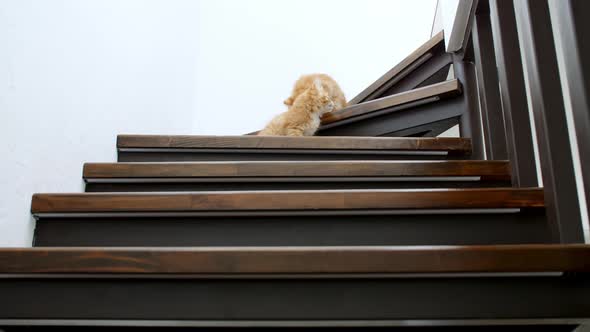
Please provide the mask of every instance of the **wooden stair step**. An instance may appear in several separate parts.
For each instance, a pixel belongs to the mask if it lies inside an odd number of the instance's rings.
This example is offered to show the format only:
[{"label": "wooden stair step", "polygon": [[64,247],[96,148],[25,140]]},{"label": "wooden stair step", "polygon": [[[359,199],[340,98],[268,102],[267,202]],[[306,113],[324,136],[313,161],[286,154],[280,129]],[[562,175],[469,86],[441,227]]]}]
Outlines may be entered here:
[{"label": "wooden stair step", "polygon": [[181,193],[116,193],[48,194],[34,194],[32,202],[32,210],[33,214],[56,213],[143,212],[158,211],[165,212],[218,211],[259,211],[308,210],[312,211],[325,210],[390,209],[454,209],[463,208],[467,209],[490,208],[527,208],[544,207],[542,189],[485,188],[479,189],[410,190],[334,190],[312,191],[229,192]]},{"label": "wooden stair step", "polygon": [[470,140],[458,138],[401,138],[379,137],[314,137],[262,136],[214,136],[162,135],[118,135],[118,148],[174,148],[185,149],[200,148],[223,149],[299,149],[322,150],[379,150],[384,152],[389,151],[446,151],[467,152],[470,148]]},{"label": "wooden stair step", "polygon": [[390,112],[400,111],[409,107],[402,107],[408,105],[415,104],[422,101],[429,102],[435,102],[447,98],[462,94],[461,83],[456,79],[434,84],[387,96],[357,104],[354,104],[337,111],[326,113],[321,119],[321,124],[320,131],[359,120],[383,115]]},{"label": "wooden stair step", "polygon": [[37,220],[34,241],[35,246],[265,246],[408,245],[460,245],[483,244],[549,243],[554,240],[545,216],[542,189],[487,188],[483,189],[380,190],[301,190],[128,193],[42,194],[33,196],[32,211]]},{"label": "wooden stair step", "polygon": [[167,326],[224,327],[404,326],[475,325],[547,324],[547,318],[560,324],[580,324],[587,321],[590,310],[590,248],[586,245],[520,245],[516,246],[370,247],[291,248],[287,247],[161,248],[35,248],[0,249],[0,322],[1,326],[54,324],[84,326],[88,325]]},{"label": "wooden stair step", "polygon": [[336,137],[340,136],[359,137],[367,136],[374,137],[434,137],[459,124],[459,119],[463,116],[465,98],[463,94],[461,81],[454,79],[388,95],[389,91],[382,91],[387,95],[378,98],[351,105],[338,111],[328,113],[322,117],[321,125],[315,135],[325,137]]},{"label": "wooden stair step", "polygon": [[204,248],[34,248],[0,249],[0,274],[57,273],[159,274],[333,274],[378,273],[484,273],[517,272],[590,272],[590,245],[560,245],[543,245],[454,246],[374,247],[230,247]]},{"label": "wooden stair step", "polygon": [[439,159],[458,157],[468,155],[471,149],[471,140],[461,138],[401,138],[379,137],[311,137],[245,136],[204,136],[166,135],[119,135],[117,142],[119,161],[197,161],[220,160],[364,160],[434,158]]},{"label": "wooden stair step", "polygon": [[265,161],[157,163],[85,163],[83,174],[86,185],[86,191],[191,191],[214,190],[282,190],[305,189],[364,189],[393,188],[478,187],[510,186],[510,170],[508,161],[468,161]]},{"label": "wooden stair step", "polygon": [[85,179],[132,178],[196,178],[219,177],[241,178],[248,177],[349,177],[353,176],[368,177],[378,176],[410,177],[479,176],[497,179],[510,179],[509,163],[505,161],[478,161],[466,160],[464,161],[303,161],[233,162],[198,162],[176,163],[85,163],[83,175]]}]

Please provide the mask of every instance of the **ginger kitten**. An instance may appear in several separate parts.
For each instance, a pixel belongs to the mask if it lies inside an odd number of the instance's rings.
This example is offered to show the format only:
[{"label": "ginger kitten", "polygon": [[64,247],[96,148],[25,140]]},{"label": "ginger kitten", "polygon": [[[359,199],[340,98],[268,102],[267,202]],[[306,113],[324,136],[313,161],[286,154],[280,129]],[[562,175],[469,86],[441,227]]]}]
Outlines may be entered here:
[{"label": "ginger kitten", "polygon": [[292,90],[291,96],[287,98],[283,103],[288,106],[292,106],[296,98],[310,87],[315,80],[320,80],[323,88],[328,94],[334,105],[334,112],[347,106],[345,95],[335,80],[327,74],[310,74],[301,76],[296,82]]},{"label": "ginger kitten", "polygon": [[297,96],[287,111],[278,115],[262,130],[257,134],[261,136],[313,136],[319,127],[321,121],[320,119],[322,115],[333,110],[335,105],[332,101],[329,94],[324,88],[320,79],[315,79],[310,86]]}]

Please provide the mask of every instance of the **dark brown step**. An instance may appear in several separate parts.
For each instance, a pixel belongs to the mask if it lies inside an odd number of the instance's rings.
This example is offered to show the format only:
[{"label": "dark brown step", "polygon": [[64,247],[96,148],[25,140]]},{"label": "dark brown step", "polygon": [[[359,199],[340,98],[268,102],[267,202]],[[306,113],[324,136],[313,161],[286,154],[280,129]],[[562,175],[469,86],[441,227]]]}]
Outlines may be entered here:
[{"label": "dark brown step", "polygon": [[326,114],[322,119],[322,123],[316,135],[325,137],[340,136],[348,136],[413,137],[434,137],[458,124],[460,118],[465,111],[464,100],[461,83],[455,79],[412,89],[407,91],[391,94],[385,91],[385,96],[349,106],[341,110]]},{"label": "dark brown step", "polygon": [[473,209],[496,208],[543,208],[543,190],[536,189],[496,188],[498,189],[458,189],[428,190],[358,190],[342,191],[336,190],[314,191],[233,192],[177,193],[121,193],[117,194],[101,193],[67,194],[34,194],[32,202],[32,210],[33,214],[56,213],[104,213],[127,212],[184,212],[227,211],[286,211],[355,210],[378,209]]},{"label": "dark brown step", "polygon": [[476,325],[553,324],[581,324],[590,318],[590,251],[586,245],[525,245],[521,246],[414,247],[248,248],[100,248],[0,249],[0,326],[55,324],[84,326],[91,325],[229,327],[398,326]]},{"label": "dark brown step", "polygon": [[378,160],[389,159],[428,158],[433,159],[458,158],[469,154],[471,147],[469,139],[455,138],[400,138],[378,137],[273,137],[251,136],[189,136],[175,135],[171,136],[157,135],[119,135],[117,142],[119,161],[202,161],[227,160],[231,161],[250,160]]},{"label": "dark brown step", "polygon": [[0,249],[0,274],[58,273],[63,274],[78,273],[133,274],[228,274],[232,275],[255,274],[327,274],[468,273],[529,272],[590,272],[590,245],[519,245],[485,246],[365,247],[235,247],[201,248],[34,248]]},{"label": "dark brown step", "polygon": [[329,246],[352,245],[446,245],[548,243],[553,241],[552,234],[546,221],[542,189],[489,188],[484,189],[396,190],[235,191],[154,193],[37,194],[33,198],[32,211],[37,219],[34,246]]},{"label": "dark brown step", "polygon": [[510,186],[510,170],[508,162],[504,161],[319,161],[282,161],[260,162],[197,162],[175,163],[85,163],[83,174],[86,185],[86,191],[180,191],[227,190],[282,190],[305,189],[360,189],[395,188],[478,187]]},{"label": "dark brown step", "polygon": [[[320,131],[333,127],[373,117],[381,116],[386,114],[408,108],[417,103],[423,104],[430,102],[434,102],[461,94],[461,85],[459,81],[456,79],[434,84],[389,96],[383,97],[358,104],[351,105],[343,109],[325,114],[321,120],[321,124]],[[401,106],[406,105],[406,107]]]}]

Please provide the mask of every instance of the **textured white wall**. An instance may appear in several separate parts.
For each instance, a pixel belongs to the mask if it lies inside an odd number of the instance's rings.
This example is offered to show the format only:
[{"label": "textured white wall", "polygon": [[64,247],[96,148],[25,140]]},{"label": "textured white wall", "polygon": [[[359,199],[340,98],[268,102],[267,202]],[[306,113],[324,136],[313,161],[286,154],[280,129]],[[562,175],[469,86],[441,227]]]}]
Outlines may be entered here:
[{"label": "textured white wall", "polygon": [[265,0],[0,0],[0,154],[3,158],[0,174],[0,246],[30,246],[34,222],[29,215],[31,195],[35,192],[77,192],[82,190],[81,170],[84,161],[115,161],[115,138],[117,133],[217,134],[239,134],[260,128],[274,114],[283,110],[282,100],[287,96],[294,80],[302,73],[320,71],[329,73],[339,80],[348,96],[353,96],[429,38],[436,1],[374,0],[291,0],[287,1]]}]

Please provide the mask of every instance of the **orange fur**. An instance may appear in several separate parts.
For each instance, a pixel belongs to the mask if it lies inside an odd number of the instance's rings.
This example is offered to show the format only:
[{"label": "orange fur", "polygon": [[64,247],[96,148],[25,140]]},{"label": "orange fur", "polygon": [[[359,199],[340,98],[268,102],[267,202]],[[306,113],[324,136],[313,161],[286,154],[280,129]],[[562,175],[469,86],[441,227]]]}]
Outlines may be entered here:
[{"label": "orange fur", "polygon": [[346,99],[344,94],[335,80],[328,75],[324,74],[310,74],[301,76],[296,82],[292,90],[291,96],[287,98],[283,103],[288,106],[292,106],[296,98],[313,85],[313,82],[318,79],[320,80],[323,88],[328,94],[334,105],[334,110],[338,110],[346,107]]},{"label": "orange fur", "polygon": [[295,99],[290,108],[285,112],[280,114],[271,120],[271,122],[257,135],[266,136],[313,136],[320,124],[320,117],[324,114],[333,110],[334,104],[330,98],[328,93],[324,89],[320,80],[316,79],[312,84]]}]

